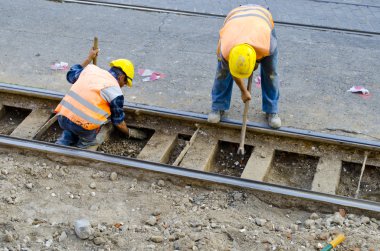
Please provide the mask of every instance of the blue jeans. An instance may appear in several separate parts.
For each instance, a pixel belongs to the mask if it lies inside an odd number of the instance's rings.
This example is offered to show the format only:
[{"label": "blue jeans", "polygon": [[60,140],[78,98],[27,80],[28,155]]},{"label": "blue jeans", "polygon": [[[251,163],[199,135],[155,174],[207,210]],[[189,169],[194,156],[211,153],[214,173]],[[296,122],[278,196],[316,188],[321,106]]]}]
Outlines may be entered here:
[{"label": "blue jeans", "polygon": [[58,121],[60,126],[63,130],[63,132],[59,139],[56,142],[56,144],[68,146],[76,146],[79,148],[86,148],[93,145],[96,145],[96,138],[97,134],[99,131],[99,129],[89,130],[87,130],[78,125],[74,123],[64,116],[59,115],[58,117]]},{"label": "blue jeans", "polygon": [[[279,78],[277,70],[278,56],[278,51],[279,50],[275,49],[274,53],[271,55],[262,59],[260,66],[261,81],[262,97],[262,110],[266,113],[278,113],[279,87]],[[230,104],[232,93],[233,83],[233,79],[228,67],[222,69],[222,62],[218,61],[217,69],[213,87],[212,90],[212,110],[215,111],[227,110],[230,108]]]}]

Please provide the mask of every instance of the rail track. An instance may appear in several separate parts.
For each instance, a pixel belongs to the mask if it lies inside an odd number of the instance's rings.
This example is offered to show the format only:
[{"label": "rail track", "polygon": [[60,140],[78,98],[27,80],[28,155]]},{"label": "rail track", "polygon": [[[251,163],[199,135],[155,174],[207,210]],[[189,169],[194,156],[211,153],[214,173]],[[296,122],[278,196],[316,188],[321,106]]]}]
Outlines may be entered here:
[{"label": "rail track", "polygon": [[[363,211],[379,218],[380,206],[379,200],[380,186],[374,181],[380,179],[380,142],[326,134],[284,127],[279,130],[273,130],[263,125],[249,122],[247,130],[246,155],[242,158],[236,155],[241,123],[238,121],[225,119],[218,125],[209,125],[205,115],[137,104],[125,103],[126,119],[129,126],[136,127],[146,131],[151,136],[146,142],[123,138],[112,130],[112,126],[104,126],[98,136],[99,144],[92,151],[60,146],[52,144],[61,132],[51,112],[63,97],[61,93],[0,83],[0,148],[14,148],[91,161],[98,161],[140,170],[157,172],[212,184],[221,184],[256,191],[262,199],[279,206],[325,207],[337,209],[343,207],[352,212]],[[360,171],[365,158],[365,169],[360,187],[359,199],[355,198],[355,192],[358,187]]]},{"label": "rail track", "polygon": [[[222,14],[192,11],[183,10],[166,8],[162,8],[150,6],[142,5],[129,4],[109,2],[110,1],[84,0],[61,0],[61,2],[88,5],[119,8],[126,9],[149,12],[165,13],[190,16],[208,17],[221,18],[225,19],[226,15]],[[349,33],[368,36],[379,36],[380,32],[370,31],[355,29],[351,29],[327,26],[308,24],[302,23],[288,22],[279,20],[275,20],[275,24],[281,26],[304,28],[326,31]],[[380,6],[362,5],[365,7],[380,8]],[[324,1],[319,1],[325,3],[332,3],[341,4],[343,3]],[[362,6],[361,4],[356,6]]]}]

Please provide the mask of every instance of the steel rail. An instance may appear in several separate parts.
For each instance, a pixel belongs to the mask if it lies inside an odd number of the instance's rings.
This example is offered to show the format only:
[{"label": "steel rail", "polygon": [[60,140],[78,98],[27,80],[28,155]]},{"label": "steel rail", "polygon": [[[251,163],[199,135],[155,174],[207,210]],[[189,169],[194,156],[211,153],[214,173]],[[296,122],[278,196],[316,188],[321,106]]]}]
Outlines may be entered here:
[{"label": "steel rail", "polygon": [[64,96],[64,94],[63,93],[50,90],[48,90],[37,88],[18,85],[0,82],[0,92],[4,92],[14,94],[45,99],[60,101]]},{"label": "steel rail", "polygon": [[[254,122],[247,122],[247,131],[255,132],[275,136],[287,137],[292,138],[331,144],[351,147],[373,151],[380,151],[380,141],[376,141],[350,137],[317,132],[309,130],[300,129],[288,127],[282,127],[278,129],[272,129],[266,124]],[[198,113],[174,110],[166,108],[150,106],[143,104],[131,103],[127,103],[126,109],[132,111],[141,111],[146,114],[157,115],[170,118],[186,120],[190,122],[207,123],[207,115]],[[226,118],[222,118],[220,123],[215,126],[237,129],[241,130],[242,122],[239,120]]]},{"label": "steel rail", "polygon": [[[279,136],[312,141],[357,148],[372,151],[380,151],[380,141],[376,141],[350,137],[330,134],[295,128],[285,127],[275,130],[264,124],[253,122],[247,122],[247,130],[253,132],[268,134],[272,136]],[[143,114],[157,115],[163,117],[201,123],[207,123],[207,115],[198,113],[181,111],[160,107],[151,106],[143,104],[132,103],[126,102],[124,106],[127,111],[135,112],[138,111]],[[9,84],[0,82],[0,92],[4,92],[35,97],[60,101],[64,96],[64,94],[58,92],[36,88]],[[237,129],[241,130],[242,123],[238,120],[224,118],[215,126]]]},{"label": "steel rail", "polygon": [[335,195],[325,194],[317,192],[288,187],[235,177],[225,176],[218,174],[189,169],[135,159],[86,150],[70,147],[62,146],[50,143],[32,140],[21,139],[9,136],[0,135],[0,145],[17,148],[42,152],[46,153],[63,155],[68,157],[93,161],[99,161],[104,163],[120,165],[120,166],[138,169],[146,171],[151,171],[165,174],[174,175],[186,178],[232,186],[236,187],[249,189],[276,194],[289,196],[313,201],[326,203],[380,213],[380,203]]},{"label": "steel rail", "polygon": [[[94,0],[62,0],[63,2],[68,3],[74,3],[86,5],[102,6],[134,10],[150,12],[166,13],[173,14],[190,16],[209,17],[224,18],[227,16],[224,14],[220,14],[201,12],[192,11],[180,10],[165,8],[149,7],[149,6],[129,4],[118,3],[98,1]],[[329,31],[342,32],[363,35],[369,36],[374,35],[379,36],[380,32],[360,30],[356,29],[349,29],[336,27],[317,25],[297,23],[292,22],[278,21],[274,21],[276,25],[291,27],[309,28],[318,30]]]},{"label": "steel rail", "polygon": [[363,4],[356,3],[344,2],[333,1],[323,0],[307,0],[305,1],[315,2],[331,4],[343,5],[354,6],[360,7],[375,8],[380,8],[380,6],[379,5]]}]

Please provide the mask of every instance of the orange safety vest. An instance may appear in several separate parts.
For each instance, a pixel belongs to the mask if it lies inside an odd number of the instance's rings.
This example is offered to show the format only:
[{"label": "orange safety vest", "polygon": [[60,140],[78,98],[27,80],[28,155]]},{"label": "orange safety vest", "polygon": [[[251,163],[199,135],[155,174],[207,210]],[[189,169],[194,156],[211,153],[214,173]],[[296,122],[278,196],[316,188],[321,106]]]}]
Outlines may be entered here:
[{"label": "orange safety vest", "polygon": [[220,57],[220,52],[225,60],[229,61],[229,55],[230,51],[234,46],[245,43],[251,45],[255,49],[257,61],[258,60],[270,55],[271,37],[271,32],[274,27],[274,24],[271,13],[265,8],[258,5],[245,5],[234,9],[228,14],[224,22],[224,25],[219,32],[220,36],[217,52],[217,56]]},{"label": "orange safety vest", "polygon": [[111,115],[110,105],[106,100],[101,97],[100,93],[102,89],[113,86],[119,86],[117,81],[109,72],[94,65],[89,65],[84,68],[79,77],[57,107],[56,107],[55,112],[68,118],[69,120],[87,130],[92,130],[98,128],[103,124],[107,122],[107,118]]}]

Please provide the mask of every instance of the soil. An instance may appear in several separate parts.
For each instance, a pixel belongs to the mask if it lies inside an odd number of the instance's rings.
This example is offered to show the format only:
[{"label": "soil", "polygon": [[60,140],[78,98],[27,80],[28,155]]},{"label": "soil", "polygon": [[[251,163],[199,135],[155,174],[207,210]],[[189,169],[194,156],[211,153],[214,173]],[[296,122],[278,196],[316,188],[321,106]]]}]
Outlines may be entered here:
[{"label": "soil", "polygon": [[343,196],[354,197],[356,192],[359,179],[361,171],[361,165],[359,164],[347,162],[343,162],[342,165],[340,180],[336,193]]},{"label": "soil", "polygon": [[[354,163],[347,162],[343,162],[341,176],[339,185],[337,190],[337,194],[350,197],[355,197],[356,192],[361,172],[362,165]],[[359,198],[380,202],[380,183],[375,181],[380,181],[380,168],[372,166],[366,166],[363,175],[360,187],[359,194]]]},{"label": "soil", "polygon": [[[359,249],[363,250],[379,250],[380,246],[379,220],[361,215],[348,214],[342,219],[343,225],[333,222],[337,212],[327,214],[307,212],[296,209],[281,209],[260,201],[252,192],[233,189],[229,187],[189,185],[186,181],[177,178],[155,173],[143,172],[133,169],[126,169],[106,164],[89,162],[85,164],[56,156],[41,155],[33,152],[21,153],[11,149],[1,149],[0,158],[0,250],[92,250],[247,250],[318,250],[332,240],[337,233],[344,232],[348,238],[334,250],[338,251]],[[88,239],[79,239],[74,230],[74,223],[80,219],[85,219],[90,222]]]},{"label": "soil", "polygon": [[240,144],[221,141],[219,141],[218,146],[218,150],[216,154],[214,164],[211,170],[219,174],[231,176],[240,177],[243,172],[247,162],[253,150],[253,146],[245,145],[245,154],[242,156],[237,154],[238,149]]},{"label": "soil", "polygon": [[286,152],[280,151],[276,151],[273,161],[272,167],[267,175],[264,179],[265,182],[273,183],[288,186],[304,189],[311,190],[312,183],[316,170],[318,163],[318,158],[312,156]]},{"label": "soil", "polygon": [[58,121],[54,123],[53,124],[53,125],[49,127],[43,135],[42,135],[40,140],[42,141],[54,143],[61,135],[63,131],[59,125]]},{"label": "soil", "polygon": [[136,158],[150,139],[154,132],[153,130],[142,128],[137,129],[144,131],[148,135],[147,139],[143,140],[138,139],[128,138],[121,132],[115,129],[111,134],[108,140],[105,141],[99,146],[98,151],[100,151],[109,154],[129,157]]},{"label": "soil", "polygon": [[191,136],[187,135],[179,134],[177,139],[176,144],[170,155],[169,160],[167,164],[172,165],[185,147],[186,145],[190,140]]},{"label": "soil", "polygon": [[360,188],[360,192],[359,194],[361,198],[368,199],[374,201],[380,202],[380,168],[378,167],[370,166],[366,166],[363,175]]},{"label": "soil", "polygon": [[13,107],[8,106],[4,106],[5,112],[5,113],[0,119],[0,134],[10,135],[23,120],[30,114],[31,110]]}]

